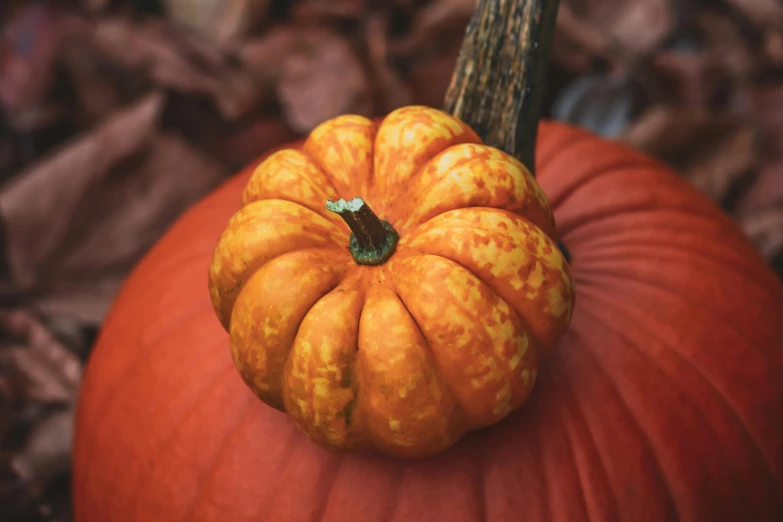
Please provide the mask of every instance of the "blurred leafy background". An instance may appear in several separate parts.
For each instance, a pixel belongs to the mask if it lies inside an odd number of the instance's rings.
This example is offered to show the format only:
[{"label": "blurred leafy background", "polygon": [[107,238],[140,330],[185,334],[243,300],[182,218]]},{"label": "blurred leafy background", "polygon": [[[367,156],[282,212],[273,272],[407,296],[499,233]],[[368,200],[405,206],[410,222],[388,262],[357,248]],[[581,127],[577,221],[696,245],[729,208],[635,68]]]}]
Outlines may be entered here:
[{"label": "blurred leafy background", "polygon": [[[302,136],[323,120],[348,112],[374,116],[411,103],[440,106],[475,0],[100,0],[10,1],[0,4],[0,386],[0,509],[5,521],[69,521],[69,456],[73,410],[86,357],[103,319],[125,275],[180,214],[226,178],[266,150]],[[665,161],[729,213],[779,273],[783,274],[783,4],[777,0],[561,0],[544,113],[634,146]]]}]

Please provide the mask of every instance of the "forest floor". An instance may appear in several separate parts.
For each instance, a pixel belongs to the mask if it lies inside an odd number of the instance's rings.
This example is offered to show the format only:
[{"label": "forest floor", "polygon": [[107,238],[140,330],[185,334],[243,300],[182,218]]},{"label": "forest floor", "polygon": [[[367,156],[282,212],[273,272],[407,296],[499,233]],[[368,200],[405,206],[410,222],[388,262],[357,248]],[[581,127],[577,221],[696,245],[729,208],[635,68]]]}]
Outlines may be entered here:
[{"label": "forest floor", "polygon": [[[441,105],[474,0],[251,0],[231,2],[164,0],[66,0],[43,2],[9,1],[0,6],[0,347],[0,509],[6,522],[70,522],[69,461],[73,413],[84,363],[109,305],[129,270],[184,210],[265,150],[304,135],[322,121],[347,112],[376,117],[405,104]],[[783,275],[783,4],[775,0],[561,0],[544,114],[585,127],[608,138],[628,143],[665,161],[729,213],[778,272]]]}]

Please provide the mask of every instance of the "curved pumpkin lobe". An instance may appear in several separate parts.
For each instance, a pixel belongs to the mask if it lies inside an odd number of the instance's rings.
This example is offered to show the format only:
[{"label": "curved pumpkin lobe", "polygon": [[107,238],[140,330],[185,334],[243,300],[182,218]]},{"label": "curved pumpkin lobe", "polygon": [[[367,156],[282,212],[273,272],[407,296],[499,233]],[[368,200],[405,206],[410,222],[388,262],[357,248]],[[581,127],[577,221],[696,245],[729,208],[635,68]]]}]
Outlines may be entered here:
[{"label": "curved pumpkin lobe", "polygon": [[431,108],[407,107],[392,113],[378,125],[360,116],[343,116],[320,125],[299,150],[284,150],[272,155],[256,169],[243,194],[241,210],[232,218],[218,242],[210,272],[210,288],[214,307],[230,335],[233,360],[245,382],[267,404],[287,412],[299,429],[317,443],[332,449],[371,448],[399,456],[418,457],[436,453],[454,444],[466,431],[496,423],[525,402],[536,380],[539,360],[567,329],[573,308],[573,281],[568,267],[555,243],[556,231],[548,199],[523,164],[499,150],[482,145],[473,131],[457,119]]},{"label": "curved pumpkin lobe", "polygon": [[399,262],[395,268],[394,279],[403,302],[419,326],[432,351],[439,370],[455,394],[471,428],[477,428],[497,422],[521,404],[531,390],[535,377],[538,359],[525,328],[517,313],[485,284],[467,270],[456,263],[438,256],[425,255],[410,257]]}]

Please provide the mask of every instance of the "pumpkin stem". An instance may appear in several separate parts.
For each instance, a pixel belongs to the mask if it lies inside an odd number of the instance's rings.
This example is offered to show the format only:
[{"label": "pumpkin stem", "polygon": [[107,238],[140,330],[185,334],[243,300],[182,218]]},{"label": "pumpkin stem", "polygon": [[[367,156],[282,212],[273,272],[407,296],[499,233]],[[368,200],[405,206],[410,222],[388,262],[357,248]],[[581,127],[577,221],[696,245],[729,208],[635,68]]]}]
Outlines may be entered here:
[{"label": "pumpkin stem", "polygon": [[445,98],[445,110],[468,124],[486,143],[518,158],[533,174],[535,165],[534,156],[549,50],[554,31],[559,0],[479,0],[469,23],[452,79]]},{"label": "pumpkin stem", "polygon": [[392,226],[387,222],[380,219],[361,198],[356,197],[350,201],[341,200],[335,201],[328,200],[325,208],[340,215],[352,231],[348,247],[356,263],[364,265],[379,265],[384,263],[394,252],[399,236]]}]

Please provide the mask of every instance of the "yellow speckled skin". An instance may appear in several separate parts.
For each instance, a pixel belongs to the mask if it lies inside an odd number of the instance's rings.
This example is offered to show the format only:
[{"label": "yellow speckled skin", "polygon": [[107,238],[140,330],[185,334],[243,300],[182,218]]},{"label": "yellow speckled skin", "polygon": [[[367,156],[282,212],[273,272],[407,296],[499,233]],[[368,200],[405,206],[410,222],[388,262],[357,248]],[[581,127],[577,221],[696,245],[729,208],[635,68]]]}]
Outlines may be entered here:
[{"label": "yellow speckled skin", "polygon": [[[547,198],[523,164],[506,154],[487,146],[463,123],[440,111],[423,107],[405,107],[390,114],[380,124],[359,116],[342,116],[324,123],[313,131],[301,149],[285,149],[274,154],[257,167],[243,194],[241,209],[232,217],[217,244],[209,274],[210,295],[218,317],[230,335],[233,360],[246,383],[264,402],[287,413],[307,436],[330,449],[371,449],[403,457],[424,457],[449,447],[467,431],[496,423],[524,403],[535,382],[539,361],[569,326],[574,302],[573,282],[568,266],[557,247],[554,221]],[[338,215],[325,209],[327,199],[358,197],[398,231],[401,237],[393,256],[381,266],[358,266],[347,249],[350,231]]]}]

